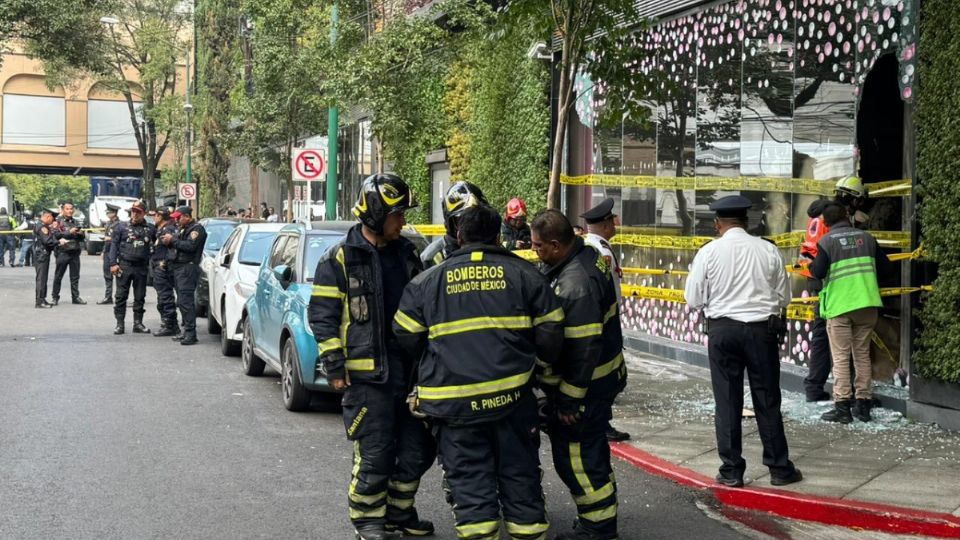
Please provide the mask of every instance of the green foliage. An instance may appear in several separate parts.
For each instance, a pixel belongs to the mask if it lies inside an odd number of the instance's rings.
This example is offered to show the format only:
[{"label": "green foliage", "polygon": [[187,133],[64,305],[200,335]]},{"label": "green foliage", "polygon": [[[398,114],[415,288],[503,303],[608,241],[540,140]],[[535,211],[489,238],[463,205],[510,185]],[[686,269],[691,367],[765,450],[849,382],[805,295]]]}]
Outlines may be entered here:
[{"label": "green foliage", "polygon": [[960,0],[945,0],[941,2],[925,2],[922,6],[919,52],[921,89],[918,93],[917,116],[918,176],[921,182],[918,195],[921,199],[919,209],[924,245],[929,251],[931,259],[939,265],[939,275],[934,284],[934,291],[926,299],[920,315],[923,327],[915,357],[915,366],[921,376],[960,383],[960,319],[957,314],[960,303],[960,214],[956,210],[960,202],[960,184],[956,180],[956,150],[960,145],[960,94],[956,90],[955,78],[960,68],[960,19],[956,15],[960,9]]},{"label": "green foliage", "polygon": [[108,13],[114,0],[0,0],[0,48],[12,40],[22,40],[30,53],[51,65],[103,71],[103,49],[107,37],[104,27],[99,21],[100,17]]},{"label": "green foliage", "polygon": [[2,174],[0,178],[0,183],[12,189],[15,198],[24,208],[35,211],[56,206],[63,202],[73,202],[79,205],[84,203],[89,199],[91,187],[88,177],[74,176],[11,174]]}]

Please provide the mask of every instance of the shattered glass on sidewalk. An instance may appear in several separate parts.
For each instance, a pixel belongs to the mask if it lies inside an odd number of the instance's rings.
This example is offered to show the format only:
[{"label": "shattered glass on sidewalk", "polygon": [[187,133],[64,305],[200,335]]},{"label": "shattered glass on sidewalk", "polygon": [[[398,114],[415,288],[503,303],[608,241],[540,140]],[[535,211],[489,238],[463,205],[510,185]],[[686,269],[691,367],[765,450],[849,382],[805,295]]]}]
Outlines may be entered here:
[{"label": "shattered glass on sidewalk", "polygon": [[[944,430],[934,425],[917,423],[890,409],[874,408],[872,422],[841,425],[821,421],[819,417],[833,406],[830,402],[806,403],[803,394],[784,391],[782,408],[791,458],[804,473],[805,481],[781,488],[813,495],[850,499],[960,515],[960,433]],[[632,434],[631,445],[712,478],[717,472],[720,462],[716,452],[713,418],[714,403],[707,369],[630,351],[626,356],[630,371],[627,388],[616,402],[613,425]],[[754,419],[744,417],[744,457],[747,461],[746,482],[757,487],[770,487],[768,472],[761,462],[762,450]],[[749,389],[745,388],[745,407],[751,407]]]}]

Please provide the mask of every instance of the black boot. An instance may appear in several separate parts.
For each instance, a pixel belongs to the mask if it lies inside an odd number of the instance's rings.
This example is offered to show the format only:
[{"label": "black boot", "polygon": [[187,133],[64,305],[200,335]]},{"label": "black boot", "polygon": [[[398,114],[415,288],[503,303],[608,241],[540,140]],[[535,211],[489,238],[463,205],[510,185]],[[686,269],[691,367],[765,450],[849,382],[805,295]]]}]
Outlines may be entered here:
[{"label": "black boot", "polygon": [[75,297],[77,298],[73,298],[72,303],[78,305],[86,305],[87,303],[85,300],[79,297]]},{"label": "black boot", "polygon": [[95,303],[98,305],[112,305],[114,302],[112,298],[110,297],[104,297],[103,299]]},{"label": "black boot", "polygon": [[606,437],[608,441],[615,442],[619,442],[629,440],[631,436],[629,433],[623,432],[618,430],[612,426],[608,426],[606,433]]},{"label": "black boot", "polygon": [[124,322],[123,320],[117,320],[117,325],[114,331],[114,335],[121,335],[125,333]]},{"label": "black boot", "polygon": [[171,339],[174,341],[182,341],[184,338],[184,334],[182,330],[181,329],[177,329],[176,333]]},{"label": "black boot", "polygon": [[59,303],[59,298],[57,297],[53,297],[52,300],[51,305],[53,306],[57,306]]},{"label": "black boot", "polygon": [[45,302],[39,302],[35,304],[36,309],[37,308],[52,308],[53,306]]},{"label": "black boot", "polygon": [[401,532],[387,531],[381,526],[373,526],[361,528],[356,530],[356,540],[400,540],[402,536]]},{"label": "black boot", "polygon": [[844,424],[850,424],[853,420],[851,413],[851,401],[846,400],[844,401],[836,401],[834,409],[825,413],[821,416],[821,420],[829,422],[836,422]]},{"label": "black boot", "polygon": [[193,345],[199,342],[195,334],[184,334],[182,339],[180,341],[180,345]]},{"label": "black boot", "polygon": [[873,399],[857,399],[852,408],[852,416],[862,422],[869,422],[872,420],[871,413],[873,406]]},{"label": "black boot", "polygon": [[419,537],[432,536],[435,532],[435,528],[433,523],[427,520],[416,519],[412,519],[402,523],[387,523],[386,528],[387,531],[400,531],[404,537]]},{"label": "black boot", "polygon": [[138,315],[134,314],[134,324],[132,330],[133,333],[140,334],[149,334],[151,330],[144,326],[142,322],[143,316],[142,314]]},{"label": "black boot", "polygon": [[159,331],[153,334],[154,336],[159,337],[175,336],[178,332],[175,325],[171,326],[166,324],[164,324]]}]

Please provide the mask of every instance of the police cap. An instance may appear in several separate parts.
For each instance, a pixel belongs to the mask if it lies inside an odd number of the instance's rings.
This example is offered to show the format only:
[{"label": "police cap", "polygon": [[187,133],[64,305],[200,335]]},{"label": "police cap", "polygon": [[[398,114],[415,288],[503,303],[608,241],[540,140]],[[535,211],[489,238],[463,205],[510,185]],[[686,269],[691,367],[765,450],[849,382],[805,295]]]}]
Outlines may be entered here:
[{"label": "police cap", "polygon": [[143,214],[145,211],[144,205],[141,202],[137,201],[131,205],[130,210],[131,213],[136,212]]},{"label": "police cap", "polygon": [[54,219],[58,217],[59,213],[59,209],[55,208],[54,208],[43,209],[45,210],[41,213],[49,213]]},{"label": "police cap", "polygon": [[587,224],[593,224],[602,222],[615,217],[612,210],[615,203],[613,198],[607,198],[592,208],[583,213],[580,217],[584,218]]},{"label": "police cap", "polygon": [[177,207],[175,213],[179,214],[177,217],[183,216],[184,215],[193,217],[192,216],[192,207],[188,206],[179,206],[181,207]]},{"label": "police cap", "polygon": [[117,205],[109,203],[107,203],[106,206],[106,213],[111,214],[109,213],[117,214],[121,207]]},{"label": "police cap", "polygon": [[738,195],[731,195],[715,201],[709,205],[709,209],[716,212],[717,217],[724,218],[747,218],[747,210],[751,208],[753,204],[748,198]]}]

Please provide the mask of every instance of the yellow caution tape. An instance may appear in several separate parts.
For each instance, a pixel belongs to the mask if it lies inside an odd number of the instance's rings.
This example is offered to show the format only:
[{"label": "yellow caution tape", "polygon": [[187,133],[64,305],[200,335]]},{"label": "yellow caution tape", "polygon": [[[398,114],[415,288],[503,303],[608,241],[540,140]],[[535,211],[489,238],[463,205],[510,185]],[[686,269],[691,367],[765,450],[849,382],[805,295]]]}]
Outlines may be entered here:
[{"label": "yellow caution tape", "polygon": [[[828,196],[834,195],[836,181],[794,178],[748,177],[673,177],[593,174],[581,176],[561,176],[561,183],[569,185],[644,188],[681,190],[748,191],[759,191]],[[912,179],[890,181],[866,184],[865,187],[870,195],[876,197],[897,197],[908,196],[912,188]]]},{"label": "yellow caution tape", "polygon": [[536,263],[539,262],[539,257],[534,251],[530,250],[517,250],[512,253],[532,263]]},{"label": "yellow caution tape", "polygon": [[[0,235],[32,235],[34,231],[32,230],[18,230],[14,231],[0,231]],[[80,229],[84,232],[101,232],[105,230],[102,228],[88,228],[84,229]]]},{"label": "yellow caution tape", "polygon": [[[625,245],[634,247],[687,250],[696,250],[715,238],[711,237],[691,236],[693,237],[654,235],[618,234],[609,241],[614,245]],[[910,247],[910,234],[902,231],[867,231],[877,239],[879,244],[884,247],[897,247],[902,249]],[[765,237],[781,248],[795,248],[801,246],[805,236],[804,230]]]},{"label": "yellow caution tape", "polygon": [[677,303],[685,303],[684,295],[684,291],[679,289],[666,289],[662,288],[641,286],[629,284],[623,284],[621,287],[622,296],[630,298],[638,298],[664,300]]},{"label": "yellow caution tape", "polygon": [[812,306],[800,304],[790,304],[786,310],[786,316],[789,320],[812,321],[814,318],[814,309]]},{"label": "yellow caution tape", "polygon": [[444,235],[446,230],[444,224],[425,224],[421,225],[411,225],[416,231],[425,236],[440,236]]}]

